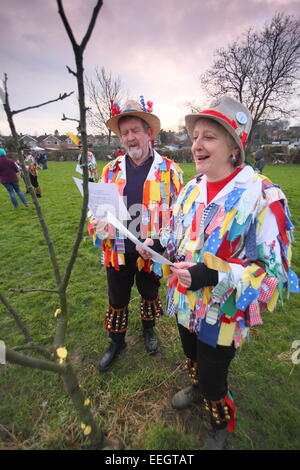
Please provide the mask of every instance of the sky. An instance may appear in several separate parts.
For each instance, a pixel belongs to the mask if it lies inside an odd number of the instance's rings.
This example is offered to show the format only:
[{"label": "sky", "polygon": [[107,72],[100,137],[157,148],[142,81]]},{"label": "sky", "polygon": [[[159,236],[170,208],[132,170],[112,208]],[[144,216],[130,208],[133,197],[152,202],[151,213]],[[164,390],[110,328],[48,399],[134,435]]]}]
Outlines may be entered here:
[{"label": "sky", "polygon": [[[250,27],[259,29],[278,12],[298,16],[300,1],[285,0],[104,0],[93,33],[85,51],[84,66],[86,77],[92,78],[96,67],[104,67],[116,77],[120,75],[129,98],[137,99],[140,95],[154,103],[153,112],[160,118],[163,129],[174,129],[183,122],[184,115],[190,112],[186,104],[191,101],[205,103],[200,88],[199,76],[212,65],[215,50],[239,38]],[[75,77],[67,72],[66,65],[74,69],[75,65],[72,47],[59,15],[56,0],[1,0],[0,21],[0,79],[7,73],[10,102],[12,110],[19,109],[56,98],[61,93],[75,91],[73,95],[67,99],[36,110],[27,111],[14,117],[18,133],[34,135],[51,134],[57,129],[61,134],[68,131],[76,132],[76,123],[61,120],[63,114],[69,117],[78,118],[78,108]],[[96,0],[63,0],[65,11],[78,43],[82,40],[88,26]],[[0,111],[0,135],[10,135],[2,105]],[[88,132],[92,133],[94,129],[88,128]]]}]

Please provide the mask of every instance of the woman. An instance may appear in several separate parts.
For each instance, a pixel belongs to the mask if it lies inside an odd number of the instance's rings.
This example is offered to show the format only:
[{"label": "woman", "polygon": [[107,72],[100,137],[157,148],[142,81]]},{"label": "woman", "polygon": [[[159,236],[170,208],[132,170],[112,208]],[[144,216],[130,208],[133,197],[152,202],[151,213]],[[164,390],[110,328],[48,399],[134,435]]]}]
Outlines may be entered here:
[{"label": "woman", "polygon": [[[233,398],[227,384],[228,369],[238,347],[249,337],[250,327],[262,323],[260,313],[266,310],[274,310],[278,298],[282,296],[282,287],[294,292],[299,291],[296,275],[290,268],[290,245],[293,227],[290,221],[287,200],[280,188],[245,164],[244,147],[251,128],[252,119],[248,109],[232,98],[225,96],[204,111],[186,116],[186,126],[193,143],[192,150],[198,175],[183,188],[174,206],[171,227],[162,231],[159,241],[147,239],[145,243],[160,252],[160,247],[166,247],[165,255],[177,263],[171,269],[167,299],[167,308],[170,314],[176,314],[180,336],[193,384],[173,396],[172,405],[178,409],[183,409],[195,402],[201,402],[210,413],[212,427],[204,448],[209,449],[222,449],[229,430],[234,430],[234,407]],[[148,256],[144,250],[138,250],[143,257]]]},{"label": "woman", "polygon": [[[97,164],[96,159],[93,153],[92,152],[88,150],[87,155],[88,178],[89,183],[90,182],[98,182],[99,178]],[[82,154],[80,153],[78,157],[78,161],[80,166],[82,167]],[[82,148],[81,142],[80,144],[80,148]]]},{"label": "woman", "polygon": [[15,194],[17,194],[19,198],[25,206],[28,206],[28,203],[24,195],[20,189],[17,175],[20,170],[16,163],[11,159],[7,157],[4,149],[0,148],[0,182],[7,190],[14,208],[18,208],[19,206],[18,201]]}]

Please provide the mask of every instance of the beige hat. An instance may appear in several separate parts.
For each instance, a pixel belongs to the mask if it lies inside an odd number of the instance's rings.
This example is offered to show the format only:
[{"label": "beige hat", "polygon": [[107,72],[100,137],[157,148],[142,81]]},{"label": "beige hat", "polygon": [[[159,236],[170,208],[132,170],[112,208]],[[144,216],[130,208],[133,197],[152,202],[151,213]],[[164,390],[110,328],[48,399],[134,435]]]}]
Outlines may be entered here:
[{"label": "beige hat", "polygon": [[149,126],[152,130],[154,134],[154,138],[160,131],[161,126],[159,118],[148,111],[144,111],[140,103],[134,100],[130,100],[125,104],[124,109],[121,110],[119,114],[116,114],[107,121],[106,124],[118,137],[121,137],[119,128],[118,123],[120,119],[126,116],[136,117],[141,119],[145,121]]},{"label": "beige hat", "polygon": [[245,155],[244,150],[248,136],[250,132],[252,124],[252,118],[248,109],[238,101],[226,95],[210,103],[208,108],[198,113],[188,114],[190,115],[185,116],[186,127],[191,138],[192,136],[194,127],[197,120],[201,118],[208,118],[218,122],[218,123],[222,125],[233,138],[240,149],[242,160],[245,161]]}]

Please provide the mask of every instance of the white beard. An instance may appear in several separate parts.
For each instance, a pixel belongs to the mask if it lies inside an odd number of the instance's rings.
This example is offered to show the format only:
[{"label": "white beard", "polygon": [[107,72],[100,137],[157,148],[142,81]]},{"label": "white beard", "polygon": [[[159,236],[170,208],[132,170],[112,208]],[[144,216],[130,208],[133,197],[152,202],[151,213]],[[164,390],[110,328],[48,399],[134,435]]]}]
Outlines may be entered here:
[{"label": "white beard", "polygon": [[143,152],[141,148],[138,149],[130,150],[129,149],[128,153],[130,157],[134,160],[140,160],[142,158]]}]

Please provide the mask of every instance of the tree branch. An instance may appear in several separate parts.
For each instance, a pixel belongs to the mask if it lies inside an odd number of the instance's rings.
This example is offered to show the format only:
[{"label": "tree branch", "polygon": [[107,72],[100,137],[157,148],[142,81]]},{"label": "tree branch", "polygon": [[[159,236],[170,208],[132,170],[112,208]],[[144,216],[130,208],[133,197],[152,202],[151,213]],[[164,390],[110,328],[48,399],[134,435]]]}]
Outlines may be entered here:
[{"label": "tree branch", "polygon": [[79,120],[75,118],[69,118],[64,115],[66,114],[63,114],[63,118],[62,116],[61,120],[65,120],[76,121],[74,122],[80,123],[80,120]]},{"label": "tree branch", "polygon": [[59,292],[58,290],[48,289],[33,289],[13,288],[9,288],[8,291],[13,292],[23,293],[24,294],[32,292],[45,292],[59,294]]},{"label": "tree branch", "polygon": [[85,48],[90,38],[92,32],[95,25],[96,20],[99,12],[103,4],[103,2],[102,0],[98,0],[96,5],[93,11],[92,17],[86,33],[80,45],[82,51],[84,51]]},{"label": "tree branch", "polygon": [[11,111],[12,116],[19,113],[29,110],[38,108],[60,100],[64,100],[66,98],[70,96],[75,92],[73,91],[69,93],[59,94],[59,97],[55,99],[51,100],[48,101],[37,105],[31,106],[17,110]]},{"label": "tree branch", "polygon": [[25,324],[18,314],[13,308],[0,291],[0,299],[1,301],[5,306],[11,315],[14,319],[18,327],[24,336],[27,342],[29,343],[33,342],[30,334]]},{"label": "tree branch", "polygon": [[19,365],[36,369],[45,370],[63,375],[67,369],[64,365],[60,365],[53,362],[43,360],[30,357],[19,353],[11,349],[6,349],[6,360],[11,363]]},{"label": "tree branch", "polygon": [[16,346],[10,349],[13,351],[31,350],[33,351],[41,354],[45,357],[50,360],[52,355],[53,354],[49,351],[48,351],[41,347],[34,344],[25,344],[27,345],[17,346]]},{"label": "tree branch", "polygon": [[69,38],[73,47],[74,51],[78,48],[78,44],[77,44],[73,34],[73,32],[66,17],[62,3],[62,1],[61,0],[57,0],[58,10],[60,16],[67,32]]},{"label": "tree branch", "polygon": [[70,67],[66,65],[66,67],[69,73],[75,76],[76,78],[77,76],[76,72],[74,72]]}]

